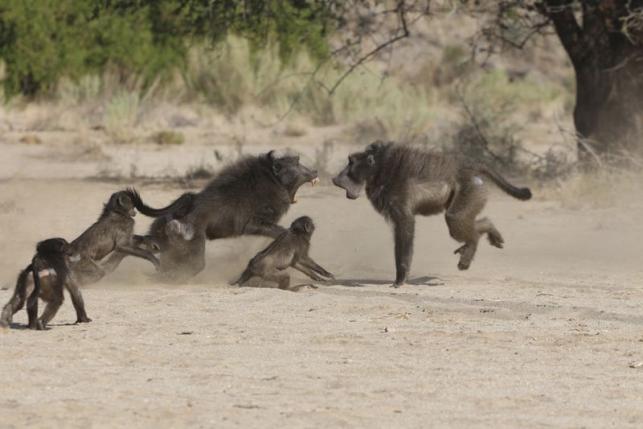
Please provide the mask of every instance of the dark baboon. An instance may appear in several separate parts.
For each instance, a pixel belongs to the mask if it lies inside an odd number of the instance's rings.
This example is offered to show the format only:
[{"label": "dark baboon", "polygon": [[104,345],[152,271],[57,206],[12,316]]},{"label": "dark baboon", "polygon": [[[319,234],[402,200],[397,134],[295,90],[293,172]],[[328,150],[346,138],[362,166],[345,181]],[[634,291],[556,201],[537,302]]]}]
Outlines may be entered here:
[{"label": "dark baboon", "polygon": [[[54,238],[38,242],[36,253],[31,262],[19,275],[13,296],[3,309],[0,318],[0,326],[9,326],[15,313],[21,309],[26,301],[29,321],[28,328],[42,330],[53,319],[64,299],[63,289],[67,288],[71,296],[73,304],[77,314],[77,323],[90,322],[85,311],[83,299],[79,289],[69,271],[68,259],[72,252],[71,247],[65,239],[59,238]],[[38,320],[38,298],[48,302],[42,315]],[[34,280],[29,284],[30,277]]]},{"label": "dark baboon", "polygon": [[280,289],[290,289],[290,277],[286,270],[289,266],[300,271],[316,281],[326,281],[321,276],[334,279],[333,275],[320,266],[308,255],[310,247],[310,240],[315,228],[314,224],[311,218],[307,216],[302,216],[293,221],[289,229],[284,232],[267,247],[252,258],[238,280],[231,284],[237,284],[242,286],[253,277],[259,277],[268,281],[276,282]]},{"label": "dark baboon", "polygon": [[74,255],[72,262],[72,270],[75,275],[90,279],[102,278],[108,272],[97,262],[114,252],[121,255],[114,255],[114,259],[109,263],[107,270],[114,269],[126,254],[148,260],[158,268],[159,262],[152,252],[144,248],[135,246],[133,231],[135,222],[133,218],[136,214],[133,202],[136,194],[130,190],[113,193],[97,221],[70,244]]},{"label": "dark baboon", "polygon": [[[196,238],[200,240],[201,234],[211,240],[242,235],[261,235],[275,238],[286,230],[277,223],[296,200],[296,193],[300,186],[307,182],[314,184],[318,181],[317,172],[300,164],[298,156],[278,156],[272,151],[264,155],[247,157],[222,170],[201,192],[189,196],[185,194],[170,205],[162,209],[153,209],[147,206],[139,199],[134,200],[136,208],[142,213],[149,216],[168,216],[165,222],[175,219],[193,226]],[[161,260],[169,249],[161,250]],[[199,260],[203,257],[196,255]]]},{"label": "dark baboon", "polygon": [[483,177],[488,178],[509,195],[521,200],[531,199],[531,191],[527,188],[517,188],[505,180],[501,175],[482,163],[469,160],[456,154],[427,152],[391,143],[376,142],[368,146],[365,151],[349,155],[349,164],[332,180],[335,185],[345,189],[347,198],[357,199],[364,185],[368,197],[375,209],[393,223],[395,242],[396,278],[394,286],[405,284],[411,264],[414,234],[415,215],[433,215],[446,210],[446,220],[451,237],[464,244],[454,252],[460,254],[458,268],[463,270],[469,267],[474,257],[480,236],[486,234],[491,245],[502,249],[504,240],[489,218],[476,219],[487,201],[487,190]]}]

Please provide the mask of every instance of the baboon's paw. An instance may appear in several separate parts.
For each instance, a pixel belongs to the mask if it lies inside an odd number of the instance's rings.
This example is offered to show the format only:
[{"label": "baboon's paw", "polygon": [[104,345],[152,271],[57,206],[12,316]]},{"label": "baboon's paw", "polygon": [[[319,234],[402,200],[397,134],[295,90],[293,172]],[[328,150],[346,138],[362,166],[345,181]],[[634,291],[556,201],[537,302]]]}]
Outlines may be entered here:
[{"label": "baboon's paw", "polygon": [[463,271],[468,269],[470,266],[470,262],[466,262],[460,261],[458,264],[458,269]]},{"label": "baboon's paw", "polygon": [[488,234],[488,240],[491,245],[498,248],[503,248],[504,241],[503,237],[499,234],[490,234],[492,233]]},{"label": "baboon's paw", "polygon": [[458,248],[452,253],[456,254],[461,254],[467,246],[466,244]]},{"label": "baboon's paw", "polygon": [[35,323],[33,323],[29,324],[28,328],[32,330],[45,330],[45,326],[42,321],[39,320]]},{"label": "baboon's paw", "polygon": [[83,323],[88,323],[92,322],[92,319],[86,316],[84,317],[78,318],[76,322],[75,322],[76,324]]}]

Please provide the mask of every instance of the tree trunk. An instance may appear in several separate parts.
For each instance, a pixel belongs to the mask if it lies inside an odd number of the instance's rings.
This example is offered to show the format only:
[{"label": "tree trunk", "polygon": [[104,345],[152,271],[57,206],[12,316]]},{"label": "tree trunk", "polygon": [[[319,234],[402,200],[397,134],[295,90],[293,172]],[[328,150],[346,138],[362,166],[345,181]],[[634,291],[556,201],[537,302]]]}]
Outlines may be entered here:
[{"label": "tree trunk", "polygon": [[579,138],[579,159],[586,160],[598,155],[629,151],[643,151],[643,146],[639,142],[643,135],[643,35],[624,31],[624,18],[631,15],[626,6],[627,0],[604,0],[593,2],[582,2],[582,28],[577,22],[573,10],[574,1],[557,1],[549,0],[547,14],[552,19],[558,35],[572,62],[576,77],[576,103],[574,111],[574,122]]},{"label": "tree trunk", "polygon": [[616,66],[609,68],[600,67],[601,60],[607,53],[596,52],[587,64],[575,65],[576,81],[576,103],[574,111],[574,123],[580,138],[579,145],[579,156],[583,157],[589,155],[592,150],[597,154],[607,154],[627,150],[641,151],[643,146],[638,143],[643,136],[643,53],[620,55]]}]

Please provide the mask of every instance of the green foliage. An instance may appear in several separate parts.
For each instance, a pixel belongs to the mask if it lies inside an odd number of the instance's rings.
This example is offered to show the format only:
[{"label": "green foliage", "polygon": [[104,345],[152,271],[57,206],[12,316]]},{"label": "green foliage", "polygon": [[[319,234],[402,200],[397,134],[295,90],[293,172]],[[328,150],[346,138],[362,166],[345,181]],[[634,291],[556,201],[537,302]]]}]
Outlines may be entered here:
[{"label": "green foliage", "polygon": [[1,0],[0,5],[0,57],[6,65],[6,75],[3,81],[6,96],[10,96],[20,93],[30,96],[50,93],[63,77],[76,81],[85,75],[100,75],[107,69],[116,70],[124,81],[130,74],[141,76],[147,85],[185,66],[189,45],[194,41],[208,40],[218,42],[231,32],[249,38],[254,48],[259,48],[272,41],[279,43],[281,59],[286,60],[303,47],[316,57],[327,55],[325,7],[322,1],[304,2],[297,0],[47,0]]},{"label": "green foliage", "polygon": [[228,115],[235,115],[245,107],[254,106],[276,113],[274,120],[288,113],[299,114],[311,120],[315,125],[322,126],[355,122],[374,121],[391,137],[404,137],[421,133],[434,118],[431,108],[431,95],[428,90],[403,83],[393,77],[382,80],[381,76],[360,68],[346,78],[334,94],[330,95],[327,89],[339,79],[346,69],[329,64],[320,68],[313,77],[312,72],[316,67],[309,53],[302,52],[283,62],[277,43],[270,43],[261,50],[253,49],[246,39],[231,36],[210,49],[194,48],[190,51],[186,77],[190,94],[199,98]]}]

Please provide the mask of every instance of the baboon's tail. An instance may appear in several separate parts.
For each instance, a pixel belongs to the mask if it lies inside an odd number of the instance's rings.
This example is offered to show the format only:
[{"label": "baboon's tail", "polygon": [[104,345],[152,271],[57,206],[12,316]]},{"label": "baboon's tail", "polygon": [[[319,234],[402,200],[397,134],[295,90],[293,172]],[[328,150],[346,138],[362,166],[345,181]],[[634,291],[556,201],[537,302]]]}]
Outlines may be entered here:
[{"label": "baboon's tail", "polygon": [[23,281],[26,281],[26,276],[30,271],[33,275],[34,289],[31,295],[33,295],[37,298],[39,296],[41,288],[40,278],[40,274],[36,268],[35,268],[33,263],[27,267],[19,277],[18,282],[22,281],[22,274],[25,273],[25,277]]},{"label": "baboon's tail", "polygon": [[485,166],[481,168],[480,172],[485,175],[490,179],[500,188],[508,194],[518,199],[523,200],[529,200],[532,196],[531,190],[526,187],[520,188],[515,186],[510,183],[503,177],[498,173],[492,169]]},{"label": "baboon's tail", "polygon": [[236,281],[230,283],[231,286],[236,285],[238,285],[243,286],[252,276],[252,274],[249,269],[246,269]]},{"label": "baboon's tail", "polygon": [[195,193],[185,193],[167,207],[158,209],[150,207],[145,204],[137,191],[133,188],[130,188],[126,191],[129,193],[135,207],[139,212],[147,216],[155,218],[171,214],[173,219],[180,219],[189,213],[193,208],[196,195]]}]

